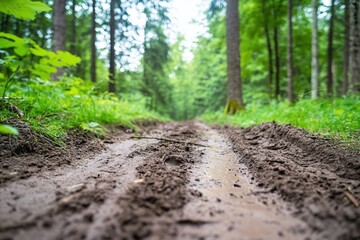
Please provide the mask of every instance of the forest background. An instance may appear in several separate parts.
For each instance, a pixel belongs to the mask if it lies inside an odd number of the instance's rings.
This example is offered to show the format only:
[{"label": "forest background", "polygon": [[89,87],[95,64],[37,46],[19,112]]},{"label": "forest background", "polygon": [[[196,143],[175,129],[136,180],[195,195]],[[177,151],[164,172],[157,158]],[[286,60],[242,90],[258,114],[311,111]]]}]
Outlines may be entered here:
[{"label": "forest background", "polygon": [[[193,59],[185,59],[186,46],[183,35],[179,33],[175,41],[170,42],[167,32],[170,26],[169,8],[171,0],[148,1],[144,0],[44,0],[40,2],[26,0],[0,1],[0,84],[1,102],[0,121],[5,123],[14,118],[21,118],[36,130],[50,137],[59,143],[69,129],[80,128],[100,134],[105,134],[107,124],[118,124],[133,128],[138,121],[193,119],[197,117],[210,123],[234,124],[246,126],[266,121],[288,123],[350,142],[359,141],[360,117],[360,55],[360,24],[359,1],[353,0],[287,0],[229,0],[237,3],[238,27],[231,32],[239,37],[239,78],[242,96],[241,110],[233,115],[223,114],[229,98],[227,52],[229,13],[224,0],[202,1],[206,33],[197,37],[197,44],[191,49]],[[15,129],[1,124],[1,132],[17,133]]]}]

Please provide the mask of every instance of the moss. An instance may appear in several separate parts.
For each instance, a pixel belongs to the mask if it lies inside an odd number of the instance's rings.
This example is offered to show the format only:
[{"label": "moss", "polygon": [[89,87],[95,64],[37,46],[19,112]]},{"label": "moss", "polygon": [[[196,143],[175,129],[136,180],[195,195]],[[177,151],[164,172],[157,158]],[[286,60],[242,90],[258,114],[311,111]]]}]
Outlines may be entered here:
[{"label": "moss", "polygon": [[227,102],[224,113],[227,114],[233,115],[237,112],[245,109],[245,107],[244,106],[239,104],[239,102],[235,99],[231,99]]}]

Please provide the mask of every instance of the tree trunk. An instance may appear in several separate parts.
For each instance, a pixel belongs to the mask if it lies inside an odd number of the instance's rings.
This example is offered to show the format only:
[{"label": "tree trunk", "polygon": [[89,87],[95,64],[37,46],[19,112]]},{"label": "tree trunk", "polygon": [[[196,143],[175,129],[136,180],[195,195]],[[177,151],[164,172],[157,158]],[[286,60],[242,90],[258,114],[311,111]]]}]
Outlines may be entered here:
[{"label": "tree trunk", "polygon": [[331,0],[330,14],[329,25],[328,37],[327,56],[327,93],[328,97],[332,97],[333,95],[333,43],[334,27],[335,7],[335,0]]},{"label": "tree trunk", "polygon": [[350,3],[351,3],[350,8],[350,57],[350,80],[352,93],[356,94],[360,92],[360,2],[357,0],[351,0]]},{"label": "tree trunk", "polygon": [[277,100],[280,95],[280,60],[278,38],[278,27],[274,27],[274,39],[275,57],[275,97]]},{"label": "tree trunk", "polygon": [[268,88],[269,96],[270,100],[272,97],[272,93],[273,75],[273,49],[272,49],[270,36],[269,29],[268,13],[266,11],[265,4],[266,4],[265,0],[262,0],[262,11],[264,18],[264,31],[266,39],[266,42],[268,54]]},{"label": "tree trunk", "polygon": [[319,68],[318,55],[318,8],[318,0],[313,0],[313,11],[312,16],[313,20],[312,35],[312,62],[311,66],[312,70],[311,71],[311,95],[312,99],[317,99],[318,97],[319,90],[318,89],[319,84],[318,81],[318,72]]},{"label": "tree trunk", "polygon": [[234,114],[238,111],[244,108],[244,105],[242,95],[241,77],[240,58],[240,44],[239,35],[240,31],[239,26],[238,0],[227,0],[226,17],[226,33],[227,41],[226,39],[227,47],[227,67],[228,81],[227,98],[227,102],[225,112],[229,114]]},{"label": "tree trunk", "polygon": [[76,8],[76,0],[72,0],[72,11],[71,28],[71,43],[70,52],[75,55],[76,55]]},{"label": "tree trunk", "polygon": [[288,99],[290,103],[294,103],[293,81],[293,59],[292,48],[293,42],[292,23],[292,11],[293,5],[292,0],[288,0],[288,41],[287,52],[288,70],[287,68],[288,76]]},{"label": "tree trunk", "polygon": [[110,64],[109,73],[110,74],[109,79],[109,92],[111,92],[115,93],[116,90],[115,85],[115,29],[116,25],[115,20],[115,6],[116,0],[111,0],[110,13],[110,58],[109,60]]},{"label": "tree trunk", "polygon": [[96,0],[93,0],[92,3],[92,17],[91,36],[91,67],[90,71],[91,73],[91,80],[92,82],[96,82],[96,59],[97,61],[96,52]]},{"label": "tree trunk", "polygon": [[349,4],[349,0],[345,0],[345,10],[344,19],[345,27],[344,42],[343,61],[344,59],[343,68],[343,74],[341,94],[344,95],[348,92],[349,84],[349,72],[350,52],[350,23]]},{"label": "tree trunk", "polygon": [[[66,47],[66,14],[65,12],[66,0],[56,0],[54,1],[53,12],[54,12],[53,19],[53,49],[55,52],[61,50],[61,51],[65,51]],[[64,74],[64,69],[59,67],[56,73],[52,75],[52,79],[55,80],[57,79]]]},{"label": "tree trunk", "polygon": [[277,15],[278,9],[277,4],[273,1],[273,8],[274,26],[273,30],[274,34],[274,41],[275,61],[275,97],[277,101],[280,94],[280,63],[279,44],[279,39],[278,28],[277,23],[278,25],[277,19]]}]

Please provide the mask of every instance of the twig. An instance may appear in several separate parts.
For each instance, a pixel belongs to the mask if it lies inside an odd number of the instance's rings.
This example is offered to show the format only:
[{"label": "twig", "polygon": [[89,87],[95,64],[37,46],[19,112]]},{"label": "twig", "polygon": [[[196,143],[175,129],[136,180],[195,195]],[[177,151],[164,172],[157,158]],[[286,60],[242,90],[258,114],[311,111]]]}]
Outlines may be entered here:
[{"label": "twig", "polygon": [[350,201],[352,203],[357,207],[359,207],[359,203],[355,197],[348,191],[346,191],[345,194],[346,196]]},{"label": "twig", "polygon": [[177,140],[166,138],[157,137],[147,136],[134,136],[130,138],[135,139],[150,139],[166,141],[177,143],[188,144],[204,147],[208,147],[210,146],[206,145],[190,142]]}]

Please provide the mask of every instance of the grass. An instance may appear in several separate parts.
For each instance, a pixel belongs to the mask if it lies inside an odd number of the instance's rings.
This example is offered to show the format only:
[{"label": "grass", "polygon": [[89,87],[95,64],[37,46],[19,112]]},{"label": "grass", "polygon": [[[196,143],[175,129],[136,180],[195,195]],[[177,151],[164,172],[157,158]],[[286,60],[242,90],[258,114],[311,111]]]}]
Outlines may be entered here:
[{"label": "grass", "polygon": [[247,106],[245,111],[241,111],[233,116],[226,115],[222,113],[208,113],[203,115],[200,119],[208,123],[225,124],[235,125],[245,127],[261,123],[274,121],[281,124],[290,124],[296,127],[303,128],[313,133],[319,133],[326,136],[331,137],[351,143],[358,143],[360,136],[360,96],[357,97],[341,98],[330,100],[317,100],[303,99],[292,106],[285,102],[278,103],[273,102],[268,105],[263,105],[251,104]]},{"label": "grass", "polygon": [[[15,105],[24,112],[24,117],[21,119],[29,123],[35,131],[39,132],[61,143],[65,136],[67,131],[71,129],[81,129],[101,135],[106,133],[105,125],[113,124],[120,125],[131,128],[136,128],[134,122],[164,120],[164,118],[155,113],[146,110],[144,102],[141,99],[137,102],[120,101],[115,95],[107,93],[102,93],[98,92],[93,84],[76,78],[66,78],[61,81],[55,82],[33,80],[24,84],[19,84],[13,85],[8,93],[8,101]],[[15,117],[15,113],[3,108],[0,112],[0,121],[5,121],[10,118]],[[0,93],[3,89],[0,85]]]}]

